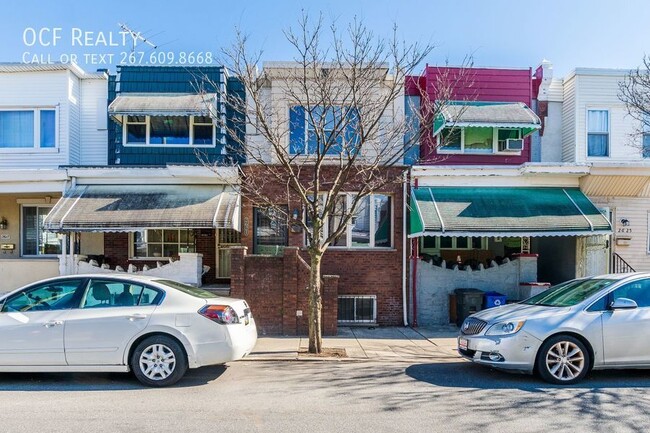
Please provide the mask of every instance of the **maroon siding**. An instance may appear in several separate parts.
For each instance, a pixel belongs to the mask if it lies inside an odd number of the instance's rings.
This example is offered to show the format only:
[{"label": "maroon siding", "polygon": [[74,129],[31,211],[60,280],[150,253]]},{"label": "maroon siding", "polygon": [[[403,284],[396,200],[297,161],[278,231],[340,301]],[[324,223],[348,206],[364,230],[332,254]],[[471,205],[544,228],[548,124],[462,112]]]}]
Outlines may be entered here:
[{"label": "maroon siding", "polygon": [[[424,73],[421,77],[411,77],[406,83],[406,95],[418,95],[418,88],[425,90],[428,97],[432,101],[437,100],[440,87],[453,85],[449,99],[458,100],[494,102],[521,102],[530,107],[532,100],[532,69],[506,69],[472,68],[468,69],[456,68],[427,66]],[[468,165],[518,165],[530,161],[530,138],[526,138],[524,149],[520,155],[461,155],[437,154],[435,140],[430,134],[425,134],[421,144],[421,156],[423,164]]]}]

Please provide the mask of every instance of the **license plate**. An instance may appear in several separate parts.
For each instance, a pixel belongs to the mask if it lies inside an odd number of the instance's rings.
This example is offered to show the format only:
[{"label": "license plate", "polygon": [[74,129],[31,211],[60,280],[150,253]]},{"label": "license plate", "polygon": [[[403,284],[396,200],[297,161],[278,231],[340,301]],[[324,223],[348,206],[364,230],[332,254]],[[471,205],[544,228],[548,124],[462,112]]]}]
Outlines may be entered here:
[{"label": "license plate", "polygon": [[459,338],[458,347],[463,350],[467,350],[468,346],[468,340],[467,340],[463,338]]}]

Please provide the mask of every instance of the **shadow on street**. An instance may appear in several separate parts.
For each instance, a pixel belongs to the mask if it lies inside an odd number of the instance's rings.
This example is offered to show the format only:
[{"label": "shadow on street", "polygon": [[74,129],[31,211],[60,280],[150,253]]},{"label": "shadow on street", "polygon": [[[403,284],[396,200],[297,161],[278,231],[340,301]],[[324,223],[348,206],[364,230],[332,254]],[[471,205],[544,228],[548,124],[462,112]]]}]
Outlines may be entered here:
[{"label": "shadow on street", "polygon": [[[144,389],[150,388],[141,384],[132,373],[0,373],[0,391],[110,391]],[[179,388],[201,386],[219,378],[228,368],[223,365],[188,370],[185,376],[172,387]]]},{"label": "shadow on street", "polygon": [[493,389],[497,390],[514,389],[535,392],[552,388],[594,389],[623,388],[650,388],[650,373],[646,370],[617,370],[593,371],[581,382],[575,385],[565,386],[548,384],[536,376],[518,373],[505,372],[467,362],[448,362],[450,363],[418,364],[408,367],[405,372],[411,378],[437,386],[476,389]]}]

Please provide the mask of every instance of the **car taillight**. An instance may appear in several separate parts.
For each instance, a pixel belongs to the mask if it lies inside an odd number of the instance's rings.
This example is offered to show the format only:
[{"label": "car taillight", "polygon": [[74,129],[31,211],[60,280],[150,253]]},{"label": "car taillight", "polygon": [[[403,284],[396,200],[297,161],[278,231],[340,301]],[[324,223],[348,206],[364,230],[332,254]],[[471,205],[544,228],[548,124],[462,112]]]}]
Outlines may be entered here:
[{"label": "car taillight", "polygon": [[199,310],[198,313],[207,318],[221,324],[230,324],[239,323],[238,317],[235,311],[232,307],[223,305],[206,305]]}]

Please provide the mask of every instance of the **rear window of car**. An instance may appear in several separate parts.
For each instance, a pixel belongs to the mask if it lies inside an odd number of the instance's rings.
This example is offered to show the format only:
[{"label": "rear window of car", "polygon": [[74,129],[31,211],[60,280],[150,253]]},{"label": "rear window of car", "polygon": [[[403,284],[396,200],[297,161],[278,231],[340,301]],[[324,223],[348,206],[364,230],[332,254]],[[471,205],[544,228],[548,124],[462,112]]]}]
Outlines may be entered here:
[{"label": "rear window of car", "polygon": [[558,307],[570,307],[578,304],[616,282],[616,280],[604,279],[584,279],[582,280],[574,280],[554,286],[541,293],[522,302],[524,304],[545,306]]},{"label": "rear window of car", "polygon": [[205,299],[217,297],[214,293],[188,285],[174,281],[170,280],[156,280],[157,283],[176,289],[180,291],[199,298],[203,298]]}]

